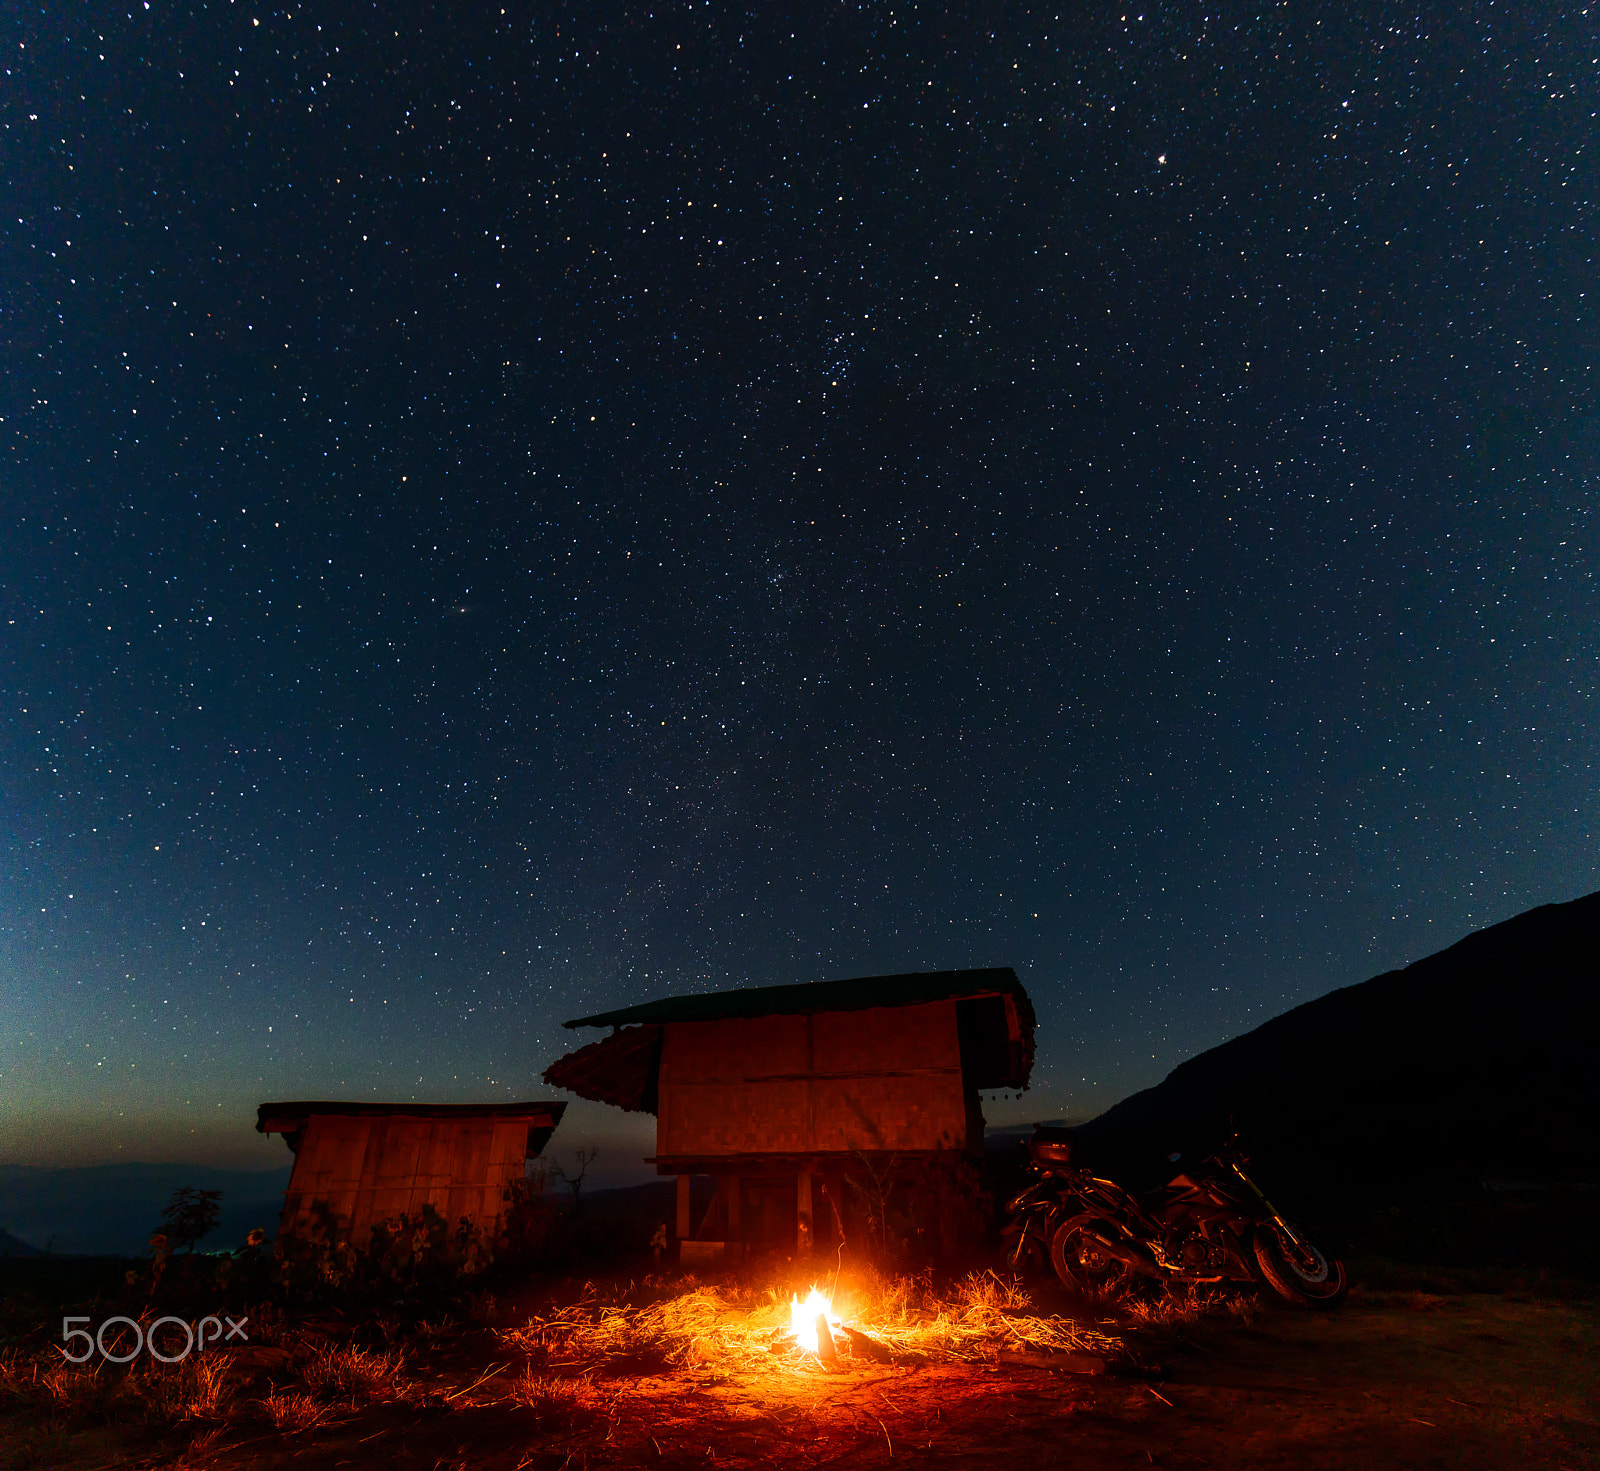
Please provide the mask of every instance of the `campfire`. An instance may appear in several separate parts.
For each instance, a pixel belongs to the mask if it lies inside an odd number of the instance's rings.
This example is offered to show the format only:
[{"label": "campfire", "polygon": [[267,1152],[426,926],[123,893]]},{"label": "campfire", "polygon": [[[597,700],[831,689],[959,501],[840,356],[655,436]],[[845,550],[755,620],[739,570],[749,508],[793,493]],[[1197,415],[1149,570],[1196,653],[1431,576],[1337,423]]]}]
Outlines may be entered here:
[{"label": "campfire", "polygon": [[830,1299],[813,1286],[804,1302],[799,1301],[797,1294],[791,1299],[790,1330],[793,1337],[803,1350],[826,1362],[837,1357],[833,1330],[843,1328],[842,1320],[835,1314]]}]

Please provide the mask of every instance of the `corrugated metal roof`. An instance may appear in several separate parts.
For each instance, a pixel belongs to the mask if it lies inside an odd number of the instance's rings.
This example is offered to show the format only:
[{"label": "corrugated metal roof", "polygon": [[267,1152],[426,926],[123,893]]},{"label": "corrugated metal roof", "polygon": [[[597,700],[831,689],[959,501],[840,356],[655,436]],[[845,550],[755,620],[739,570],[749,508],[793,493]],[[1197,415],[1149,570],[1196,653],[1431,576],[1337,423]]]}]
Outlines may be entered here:
[{"label": "corrugated metal roof", "polygon": [[[1013,968],[990,968],[923,972],[764,987],[672,997],[564,1022],[566,1028],[651,1024],[771,1015],[793,1015],[918,1004],[929,1001],[1007,993],[1026,1000],[1026,994]],[[1031,1005],[1027,1013],[1031,1029]]]}]

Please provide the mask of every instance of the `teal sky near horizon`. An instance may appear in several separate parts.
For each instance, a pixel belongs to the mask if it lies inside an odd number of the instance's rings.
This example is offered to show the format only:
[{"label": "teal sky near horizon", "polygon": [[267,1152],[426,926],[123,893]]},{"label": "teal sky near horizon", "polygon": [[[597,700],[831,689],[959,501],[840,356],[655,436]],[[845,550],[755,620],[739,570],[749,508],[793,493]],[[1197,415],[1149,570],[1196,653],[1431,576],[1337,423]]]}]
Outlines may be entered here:
[{"label": "teal sky near horizon", "polygon": [[[1600,889],[1596,87],[1592,25],[1576,13],[1337,6],[1192,12],[837,6],[795,32],[779,16],[701,5],[508,6],[440,21],[429,8],[178,6],[7,15],[0,385],[0,1163],[148,1159],[279,1165],[283,1147],[252,1131],[259,1101],[322,1096],[444,1102],[546,1097],[542,1069],[584,1039],[562,1020],[680,991],[990,964],[1015,966],[1040,1015],[1031,1091],[985,1101],[991,1123],[1093,1115],[1208,1046],[1531,907]],[[649,1150],[649,1122],[581,1105],[555,1144],[599,1141],[616,1168]]]}]

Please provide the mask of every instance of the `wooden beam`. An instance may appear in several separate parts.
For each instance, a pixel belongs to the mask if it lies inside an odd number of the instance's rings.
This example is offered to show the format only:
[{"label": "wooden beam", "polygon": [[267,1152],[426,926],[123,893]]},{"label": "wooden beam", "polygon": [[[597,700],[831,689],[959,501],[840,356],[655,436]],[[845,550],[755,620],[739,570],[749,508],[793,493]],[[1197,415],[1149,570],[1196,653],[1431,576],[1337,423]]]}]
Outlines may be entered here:
[{"label": "wooden beam", "polygon": [[813,1210],[813,1177],[810,1171],[801,1171],[797,1178],[797,1232],[796,1253],[800,1259],[808,1258],[811,1254],[814,1233]]},{"label": "wooden beam", "polygon": [[677,1176],[676,1199],[676,1236],[681,1241],[689,1238],[691,1228],[690,1215],[691,1187],[691,1175],[681,1173]]},{"label": "wooden beam", "polygon": [[799,1169],[813,1172],[830,1171],[848,1174],[868,1161],[878,1168],[892,1167],[897,1178],[920,1178],[931,1160],[967,1158],[967,1150],[955,1146],[939,1149],[898,1150],[878,1149],[841,1151],[731,1152],[724,1154],[694,1153],[648,1155],[644,1162],[654,1165],[659,1176],[674,1176],[686,1173],[718,1176],[735,1171],[747,1178],[792,1180]]}]

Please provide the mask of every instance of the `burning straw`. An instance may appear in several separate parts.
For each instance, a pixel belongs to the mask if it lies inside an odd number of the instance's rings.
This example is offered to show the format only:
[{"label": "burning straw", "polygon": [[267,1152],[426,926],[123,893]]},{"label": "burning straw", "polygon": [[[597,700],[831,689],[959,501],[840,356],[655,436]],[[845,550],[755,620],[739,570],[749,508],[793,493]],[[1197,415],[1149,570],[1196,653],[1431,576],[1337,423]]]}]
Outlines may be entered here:
[{"label": "burning straw", "polygon": [[[679,1295],[641,1305],[605,1298],[591,1287],[578,1302],[534,1317],[504,1338],[550,1370],[709,1368],[725,1373],[769,1371],[775,1367],[802,1372],[869,1362],[916,1363],[993,1362],[1004,1354],[1118,1356],[1123,1348],[1119,1339],[1064,1318],[1038,1313],[1022,1283],[988,1272],[971,1274],[942,1295],[922,1278],[881,1278],[855,1289],[840,1288],[819,1313],[815,1299],[804,1304],[773,1289],[759,1294],[730,1285],[691,1284]],[[820,1316],[829,1321],[835,1358],[818,1352],[815,1339],[796,1329]]]}]

